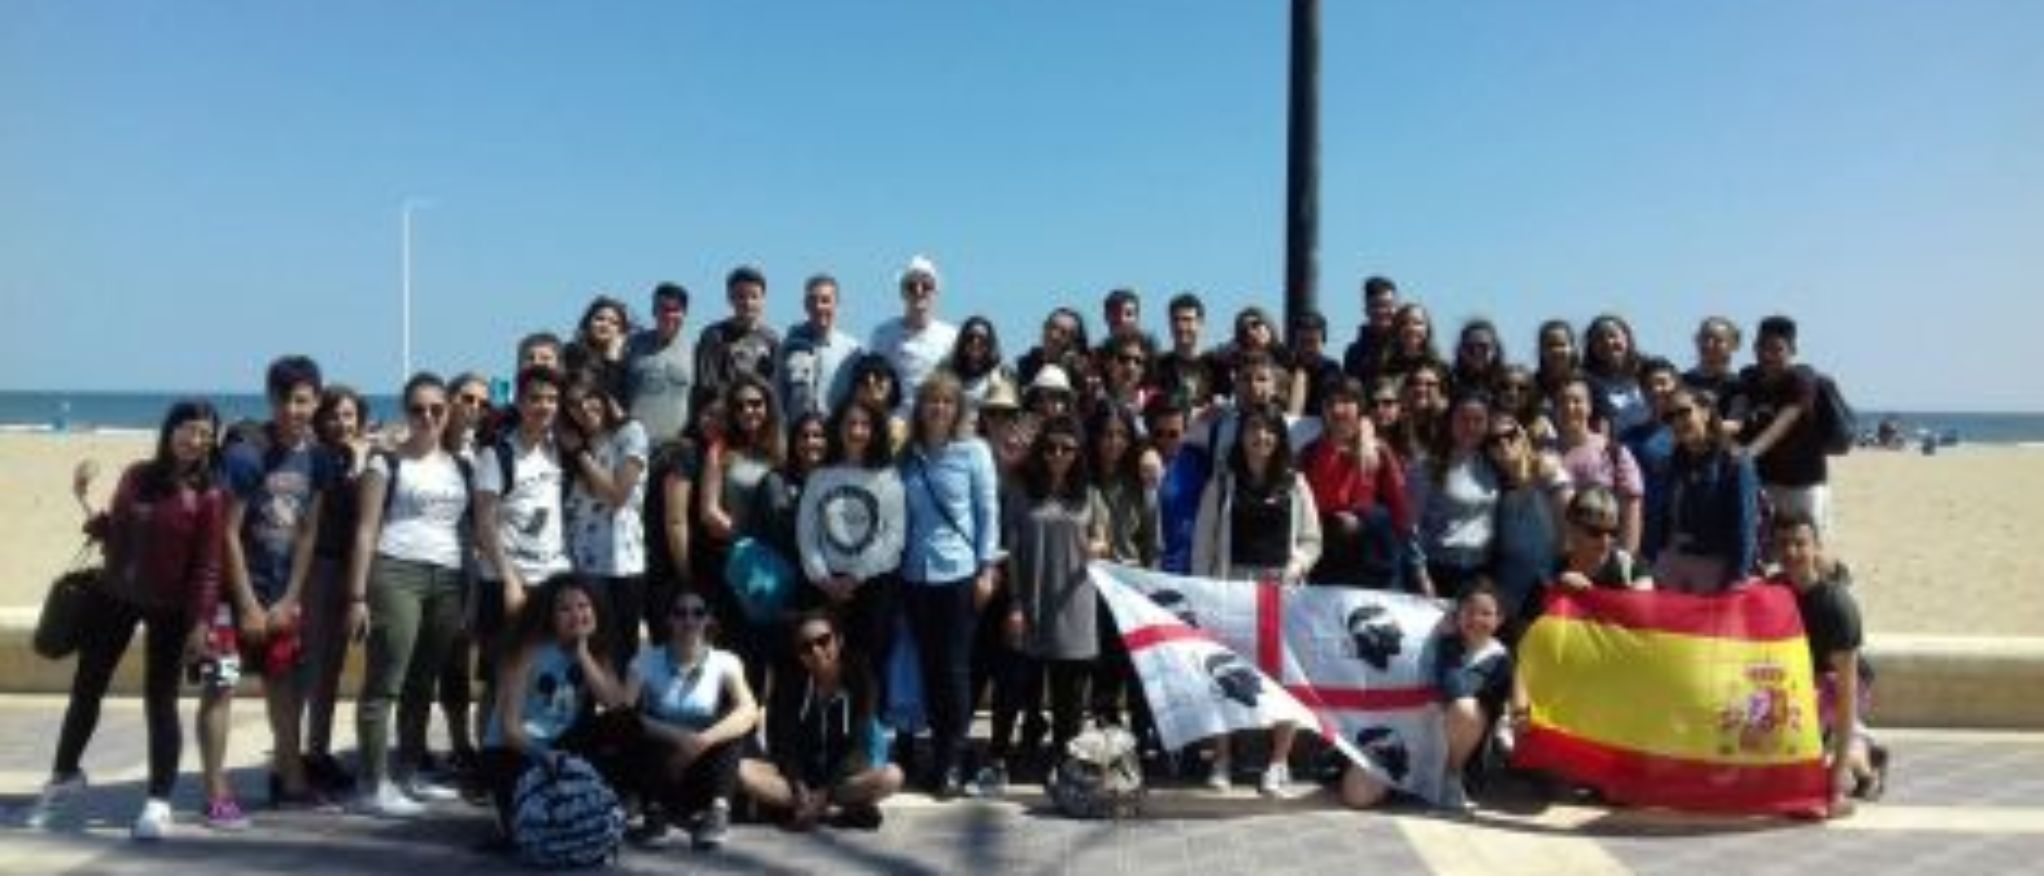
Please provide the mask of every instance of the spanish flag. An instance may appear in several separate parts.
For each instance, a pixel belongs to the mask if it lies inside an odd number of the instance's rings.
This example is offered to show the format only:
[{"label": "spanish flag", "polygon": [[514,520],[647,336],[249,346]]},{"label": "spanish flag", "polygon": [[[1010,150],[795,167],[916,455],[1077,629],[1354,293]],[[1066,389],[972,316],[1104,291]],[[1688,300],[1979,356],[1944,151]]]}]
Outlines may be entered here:
[{"label": "spanish flag", "polygon": [[1708,811],[1785,814],[1822,813],[1829,798],[1811,664],[1794,595],[1785,588],[1755,582],[1716,597],[1645,591],[1550,591],[1544,615],[1532,625],[1520,645],[1520,670],[1530,698],[1531,721],[1514,754],[1515,763],[1597,788],[1612,802]]}]

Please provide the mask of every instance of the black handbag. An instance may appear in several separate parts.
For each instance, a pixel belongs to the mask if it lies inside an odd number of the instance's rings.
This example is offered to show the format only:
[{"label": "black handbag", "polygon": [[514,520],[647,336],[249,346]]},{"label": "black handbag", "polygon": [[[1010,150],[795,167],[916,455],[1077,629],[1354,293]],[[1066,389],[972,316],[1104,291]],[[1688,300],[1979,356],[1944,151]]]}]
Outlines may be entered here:
[{"label": "black handbag", "polygon": [[32,647],[38,655],[51,660],[61,660],[75,653],[80,645],[85,613],[90,610],[88,605],[93,591],[101,587],[103,566],[92,561],[92,545],[81,546],[66,570],[53,581],[45,599],[33,636]]}]

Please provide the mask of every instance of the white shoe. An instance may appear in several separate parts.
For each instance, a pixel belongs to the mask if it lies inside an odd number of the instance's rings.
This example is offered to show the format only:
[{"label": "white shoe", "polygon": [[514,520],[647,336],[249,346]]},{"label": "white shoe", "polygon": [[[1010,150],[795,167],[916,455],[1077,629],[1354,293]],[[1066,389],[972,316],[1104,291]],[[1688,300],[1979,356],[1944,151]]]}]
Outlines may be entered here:
[{"label": "white shoe", "polygon": [[356,798],[353,808],[359,813],[388,818],[408,819],[418,817],[426,813],[426,807],[408,796],[394,784],[386,780],[378,783],[373,790]]},{"label": "white shoe", "polygon": [[401,792],[412,800],[421,803],[443,802],[459,799],[459,792],[454,788],[427,779],[416,773],[399,781],[398,786]]},{"label": "white shoe", "polygon": [[88,787],[89,783],[84,771],[80,771],[69,776],[52,779],[45,783],[36,802],[32,806],[26,818],[26,826],[32,829],[43,829],[56,819],[66,807],[69,801]]},{"label": "white shoe", "polygon": [[1469,797],[1466,788],[1459,778],[1448,778],[1443,784],[1440,806],[1444,810],[1454,813],[1472,813],[1476,807]]},{"label": "white shoe", "polygon": [[131,838],[138,841],[154,841],[164,839],[169,832],[173,819],[172,808],[167,800],[152,797],[147,800],[131,828]]},{"label": "white shoe", "polygon": [[1262,796],[1276,798],[1288,796],[1290,789],[1290,776],[1288,764],[1271,764],[1263,773],[1258,786],[1258,791]]},{"label": "white shoe", "polygon": [[1232,787],[1232,764],[1225,760],[1218,760],[1213,763],[1205,783],[1208,790],[1223,793],[1230,791]]}]

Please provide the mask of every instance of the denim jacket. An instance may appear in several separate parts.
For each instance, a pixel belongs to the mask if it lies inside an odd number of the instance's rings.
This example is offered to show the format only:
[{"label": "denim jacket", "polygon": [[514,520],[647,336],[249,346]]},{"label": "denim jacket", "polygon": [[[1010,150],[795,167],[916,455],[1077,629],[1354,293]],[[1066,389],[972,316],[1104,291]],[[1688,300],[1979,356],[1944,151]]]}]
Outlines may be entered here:
[{"label": "denim jacket", "polygon": [[907,543],[901,567],[902,578],[914,584],[947,584],[970,578],[999,557],[998,479],[990,451],[984,441],[973,438],[950,441],[934,452],[917,445],[905,452],[901,465],[903,489],[907,512]]},{"label": "denim jacket", "polygon": [[1743,456],[1713,450],[1699,457],[1678,446],[1671,459],[1667,498],[1666,543],[1655,546],[1658,550],[1681,549],[1686,553],[1726,558],[1734,575],[1742,577],[1753,572],[1758,562],[1759,484],[1753,461]]}]

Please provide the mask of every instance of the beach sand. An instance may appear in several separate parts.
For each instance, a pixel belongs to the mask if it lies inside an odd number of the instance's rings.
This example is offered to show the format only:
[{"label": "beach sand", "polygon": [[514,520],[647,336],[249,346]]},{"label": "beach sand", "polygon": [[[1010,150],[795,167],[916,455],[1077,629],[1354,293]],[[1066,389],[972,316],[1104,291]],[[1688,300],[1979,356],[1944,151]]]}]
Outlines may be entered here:
[{"label": "beach sand", "polygon": [[[2044,555],[2025,548],[2029,537],[2044,537],[2044,449],[1981,446],[1951,449],[1929,458],[1910,452],[1859,451],[1834,461],[1836,533],[1832,545],[1854,570],[1857,593],[1868,628],[1874,632],[2044,636],[2044,602],[2035,592],[2044,581]],[[81,542],[79,513],[69,494],[70,470],[79,459],[96,459],[102,469],[94,490],[94,503],[103,505],[124,465],[150,453],[152,438],[140,436],[0,434],[0,519],[9,523],[0,534],[0,606],[38,605],[50,578],[65,567]]]}]

